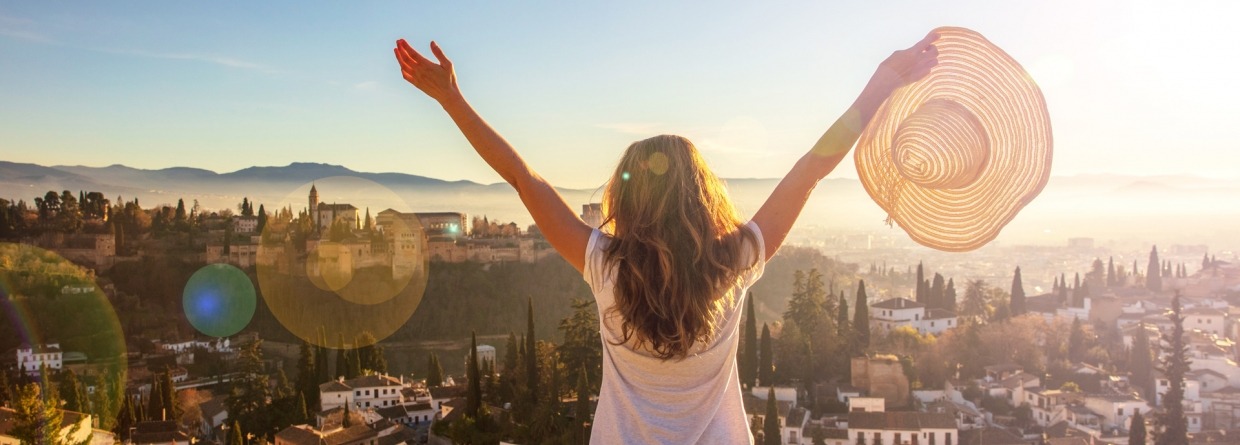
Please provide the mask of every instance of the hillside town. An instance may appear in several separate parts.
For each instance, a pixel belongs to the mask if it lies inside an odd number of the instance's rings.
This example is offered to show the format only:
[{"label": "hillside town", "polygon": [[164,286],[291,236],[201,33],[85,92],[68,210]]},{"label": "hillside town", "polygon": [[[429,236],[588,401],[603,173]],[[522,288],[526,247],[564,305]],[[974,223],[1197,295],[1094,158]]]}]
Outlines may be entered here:
[{"label": "hillside town", "polygon": [[[1079,270],[1058,270],[1048,285],[1027,287],[1019,257],[1000,286],[944,266],[938,274],[929,264],[839,264],[812,248],[798,253],[814,259],[767,267],[793,276],[790,295],[751,295],[748,299],[737,369],[756,442],[769,444],[1154,444],[1153,438],[1181,428],[1191,444],[1240,443],[1240,263],[1200,252],[1200,263],[1162,259],[1152,246],[1145,261],[1119,264],[1100,255]],[[577,295],[563,317],[537,319],[553,326],[560,339],[536,330],[537,306],[544,303],[527,297],[525,327],[466,325],[465,330],[507,333],[506,344],[479,344],[476,339],[453,338],[471,347],[429,352],[423,365],[390,370],[393,345],[360,330],[356,338],[299,338],[294,343],[267,338],[253,329],[217,338],[160,324],[158,317],[120,317],[125,331],[118,352],[106,353],[64,330],[23,338],[3,355],[0,443],[209,444],[579,443],[586,439],[601,377],[599,326],[593,302]],[[102,295],[120,311],[148,298],[127,289],[126,264],[142,264],[156,254],[193,264],[225,263],[247,271],[267,267],[294,276],[374,268],[394,277],[428,272],[446,265],[561,264],[538,230],[453,212],[373,213],[352,203],[321,203],[313,185],[304,209],[287,206],[270,211],[245,199],[237,209],[211,212],[184,203],[143,209],[136,200],[112,202],[99,193],[48,193],[29,209],[24,202],[0,201],[0,238],[10,241],[8,256],[38,246],[85,271],[83,279],[39,278],[5,292],[13,301]],[[598,203],[582,205],[581,218],[594,226],[602,217]],[[23,270],[10,260],[0,271]]]}]

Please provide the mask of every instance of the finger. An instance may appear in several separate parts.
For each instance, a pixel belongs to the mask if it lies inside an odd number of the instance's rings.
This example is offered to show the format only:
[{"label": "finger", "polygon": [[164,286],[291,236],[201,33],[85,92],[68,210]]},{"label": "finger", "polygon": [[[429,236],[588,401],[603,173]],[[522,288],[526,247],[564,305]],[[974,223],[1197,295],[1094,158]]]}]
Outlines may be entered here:
[{"label": "finger", "polygon": [[932,31],[928,34],[920,41],[916,44],[911,47],[921,51],[926,50],[928,45],[929,46],[940,37],[940,33]]},{"label": "finger", "polygon": [[427,59],[423,56],[406,42],[402,39],[399,43],[399,47],[411,58],[411,60],[417,64],[431,64],[432,62]]},{"label": "finger", "polygon": [[439,45],[433,40],[430,45],[433,54],[442,66],[449,67],[453,64],[452,63],[443,52]]},{"label": "finger", "polygon": [[398,47],[394,51],[399,64],[400,64],[402,71],[409,71],[411,72],[414,68],[414,63],[405,53],[404,55]]}]

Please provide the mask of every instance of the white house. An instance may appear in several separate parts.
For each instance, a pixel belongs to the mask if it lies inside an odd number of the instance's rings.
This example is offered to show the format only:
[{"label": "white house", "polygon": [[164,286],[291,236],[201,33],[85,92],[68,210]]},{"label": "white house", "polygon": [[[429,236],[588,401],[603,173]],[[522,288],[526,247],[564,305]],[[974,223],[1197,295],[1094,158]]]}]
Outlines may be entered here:
[{"label": "white house", "polygon": [[954,313],[940,309],[928,309],[924,304],[905,298],[892,298],[871,305],[870,314],[872,325],[876,326],[887,332],[902,326],[907,326],[913,328],[920,334],[937,334],[957,326],[959,321]]},{"label": "white house", "polygon": [[1183,310],[1184,321],[1183,324],[1186,331],[1198,330],[1202,332],[1213,334],[1219,336],[1224,336],[1226,332],[1225,325],[1227,313],[1221,310],[1208,307],[1195,307]]},{"label": "white house", "polygon": [[429,402],[429,394],[424,398],[419,398],[415,392],[403,390],[410,388],[403,380],[403,376],[399,379],[385,375],[369,375],[347,380],[341,379],[325,383],[320,385],[320,411],[327,411],[331,409],[341,407],[346,404],[351,404],[351,408],[361,410],[368,408],[379,408],[423,402]]},{"label": "white house", "polygon": [[[479,344],[477,347],[477,352],[480,368],[485,365],[480,365],[482,364],[490,363],[491,366],[495,366],[496,352],[496,348],[492,346],[483,344]],[[464,361],[466,369],[468,369],[469,363],[469,354],[467,351]]]},{"label": "white house", "polygon": [[16,351],[17,366],[27,374],[38,374],[41,368],[46,365],[49,369],[56,370],[62,369],[63,363],[63,352],[61,351],[59,343],[49,343],[35,347],[25,344],[19,346]]},{"label": "white house", "polygon": [[257,232],[258,222],[258,218],[255,216],[238,216],[233,218],[233,225],[234,232],[244,234],[254,233]]},{"label": "white house", "polygon": [[900,412],[848,412],[848,435],[855,443],[910,444],[957,445],[959,441],[959,432],[953,415],[942,413]]}]

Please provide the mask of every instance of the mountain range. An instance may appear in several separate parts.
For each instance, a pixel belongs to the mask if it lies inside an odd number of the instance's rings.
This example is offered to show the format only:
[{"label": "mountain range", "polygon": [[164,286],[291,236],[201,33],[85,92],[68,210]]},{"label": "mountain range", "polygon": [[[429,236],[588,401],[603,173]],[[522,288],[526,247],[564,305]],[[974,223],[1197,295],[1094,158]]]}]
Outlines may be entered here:
[{"label": "mountain range", "polygon": [[[100,191],[113,200],[138,198],[144,207],[176,203],[179,198],[209,210],[236,208],[244,197],[270,208],[288,206],[297,211],[307,206],[307,192],[313,183],[323,202],[351,203],[374,214],[388,207],[404,211],[455,211],[526,225],[533,222],[513,190],[506,183],[482,184],[470,181],[451,181],[401,173],[358,172],[337,164],[293,163],[286,166],[257,166],[226,173],[187,167],[144,170],[118,164],[105,167],[73,166],[48,166],[0,161],[0,198],[32,200],[50,190]],[[1144,176],[1109,174],[1053,176],[1044,190],[1004,231],[999,240],[1014,243],[1060,244],[1070,237],[1080,236],[1148,239],[1154,241],[1175,236],[1174,242],[1231,243],[1240,247],[1240,237],[1232,235],[1240,224],[1240,180],[1204,178],[1184,175]],[[800,228],[820,228],[839,233],[872,232],[884,235],[898,233],[882,224],[885,216],[856,179],[832,178],[821,181],[798,222]],[[728,188],[742,214],[749,215],[758,209],[779,180],[727,178]],[[560,192],[573,208],[601,200],[601,190],[560,188]]]}]

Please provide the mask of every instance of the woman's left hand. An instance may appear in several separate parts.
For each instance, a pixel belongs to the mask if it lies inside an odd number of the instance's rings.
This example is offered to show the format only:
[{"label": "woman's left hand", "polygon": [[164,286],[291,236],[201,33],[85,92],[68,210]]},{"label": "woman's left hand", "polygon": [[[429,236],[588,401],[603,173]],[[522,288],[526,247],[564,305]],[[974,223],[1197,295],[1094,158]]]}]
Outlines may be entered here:
[{"label": "woman's left hand", "polygon": [[403,77],[410,83],[429,96],[442,104],[451,99],[460,97],[460,93],[457,83],[452,63],[433,40],[430,44],[431,49],[438,62],[433,62],[423,56],[409,45],[403,38],[396,42],[394,52],[400,65]]}]

